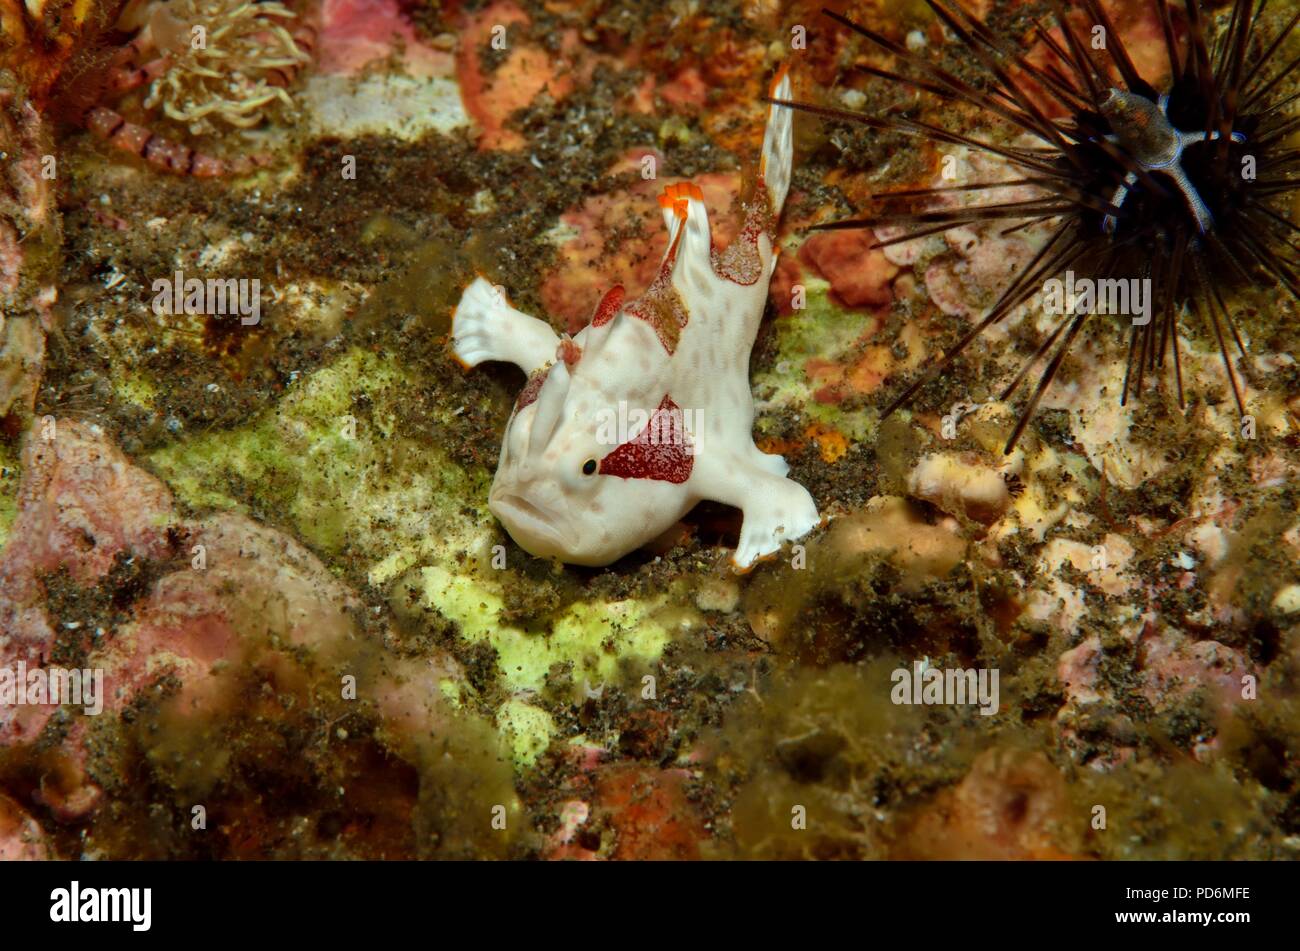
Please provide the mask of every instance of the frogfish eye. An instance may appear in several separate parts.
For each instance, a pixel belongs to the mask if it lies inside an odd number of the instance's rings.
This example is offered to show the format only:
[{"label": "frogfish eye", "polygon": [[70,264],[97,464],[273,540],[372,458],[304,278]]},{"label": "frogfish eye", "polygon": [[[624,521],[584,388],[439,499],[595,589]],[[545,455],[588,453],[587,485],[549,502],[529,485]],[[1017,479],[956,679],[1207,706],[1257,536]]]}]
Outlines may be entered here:
[{"label": "frogfish eye", "polygon": [[593,458],[587,460],[582,467],[582,471],[584,475],[593,475],[597,470],[598,465],[596,460]]}]

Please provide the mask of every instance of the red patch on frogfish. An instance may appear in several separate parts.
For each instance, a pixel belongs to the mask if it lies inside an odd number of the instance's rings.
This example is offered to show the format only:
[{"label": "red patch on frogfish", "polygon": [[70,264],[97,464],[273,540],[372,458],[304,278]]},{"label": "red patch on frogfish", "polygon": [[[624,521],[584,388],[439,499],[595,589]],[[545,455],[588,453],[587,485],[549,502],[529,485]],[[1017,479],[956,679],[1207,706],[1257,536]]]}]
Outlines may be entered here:
[{"label": "red patch on frogfish", "polygon": [[762,277],[762,261],[757,239],[765,230],[762,214],[756,205],[747,212],[745,226],[735,240],[730,243],[724,251],[711,250],[711,264],[716,274],[733,283],[744,286],[751,286]]},{"label": "red patch on frogfish", "polygon": [[622,307],[625,297],[625,289],[620,285],[616,285],[603,295],[592,317],[591,326],[600,327],[612,321]]},{"label": "red patch on frogfish", "polygon": [[659,406],[652,415],[645,429],[635,437],[614,449],[599,462],[599,474],[636,479],[648,479],[679,484],[687,481],[693,469],[693,448],[689,445],[681,410],[666,394]]},{"label": "red patch on frogfish", "polygon": [[664,263],[659,275],[650,285],[642,296],[628,305],[625,310],[629,315],[643,320],[651,326],[668,354],[673,354],[680,340],[681,334],[689,320],[689,313],[671,281],[673,258],[671,254]]},{"label": "red patch on frogfish", "polygon": [[517,413],[532,403],[536,401],[550,371],[552,364],[548,364],[532,373],[528,378],[524,387],[518,396],[515,409]]}]

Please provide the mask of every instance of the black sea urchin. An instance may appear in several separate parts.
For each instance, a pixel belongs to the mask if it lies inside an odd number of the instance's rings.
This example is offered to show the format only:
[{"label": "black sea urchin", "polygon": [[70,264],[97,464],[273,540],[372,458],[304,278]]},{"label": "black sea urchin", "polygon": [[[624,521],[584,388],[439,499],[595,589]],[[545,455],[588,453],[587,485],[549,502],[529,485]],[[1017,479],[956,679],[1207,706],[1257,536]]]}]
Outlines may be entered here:
[{"label": "black sea urchin", "polygon": [[[1142,388],[1145,373],[1172,363],[1180,407],[1185,405],[1176,321],[1187,311],[1195,312],[1215,335],[1240,413],[1246,415],[1230,347],[1246,352],[1230,304],[1236,291],[1249,284],[1275,283],[1300,300],[1300,261],[1289,195],[1300,188],[1300,151],[1287,142],[1300,123],[1291,111],[1300,94],[1286,94],[1300,61],[1279,55],[1300,19],[1299,12],[1268,42],[1259,34],[1268,0],[1234,0],[1215,36],[1202,0],[1151,0],[1161,25],[1171,73],[1166,89],[1156,89],[1141,77],[1121,37],[1098,0],[1081,0],[1070,14],[1059,0],[1052,0],[1056,31],[1038,23],[1031,36],[1047,55],[1039,62],[951,0],[925,1],[988,75],[988,82],[977,87],[882,34],[828,10],[822,12],[896,58],[899,71],[862,66],[873,76],[973,106],[996,122],[1036,140],[1032,146],[983,141],[941,126],[900,116],[877,116],[805,103],[788,103],[805,111],[1001,156],[1023,176],[1012,181],[886,193],[883,212],[819,226],[842,230],[902,225],[905,233],[882,243],[893,244],[979,222],[1006,222],[1004,235],[1043,221],[1051,231],[1046,243],[1012,279],[988,313],[884,411],[886,417],[951,364],[976,337],[1069,270],[1087,278],[1087,284],[1142,281],[1150,291],[1145,318],[1132,318],[1122,402]],[[1089,315],[1102,311],[1073,302],[1000,397],[1006,401],[1041,360],[1047,363],[1007,442],[1010,453]],[[946,192],[1002,189],[1010,185],[1032,186],[1037,193],[1026,200],[977,203],[930,211],[917,206]]]}]

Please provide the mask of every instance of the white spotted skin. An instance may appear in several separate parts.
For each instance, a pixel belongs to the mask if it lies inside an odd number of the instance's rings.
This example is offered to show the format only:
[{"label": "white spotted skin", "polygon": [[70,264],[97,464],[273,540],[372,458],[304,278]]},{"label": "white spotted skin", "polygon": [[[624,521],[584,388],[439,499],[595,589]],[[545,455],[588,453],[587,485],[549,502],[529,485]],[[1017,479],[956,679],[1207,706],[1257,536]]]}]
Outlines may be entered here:
[{"label": "white spotted skin", "polygon": [[[534,401],[511,415],[488,504],[520,546],[532,554],[576,564],[605,566],[663,533],[701,500],[714,500],[741,508],[744,522],[734,564],[743,569],[814,528],[820,520],[810,493],[784,475],[789,470],[781,457],[762,453],[752,441],[754,408],[748,375],[750,354],[763,312],[775,259],[770,235],[758,234],[759,276],[751,285],[740,284],[714,272],[707,212],[701,200],[687,198],[685,223],[668,208],[669,250],[665,257],[673,286],[689,318],[670,354],[649,322],[623,309],[604,326],[587,326],[572,339],[582,354],[571,366],[558,356],[563,346],[548,325],[509,307],[481,277],[464,292],[453,321],[453,348],[468,365],[494,359],[516,363],[528,373],[554,361]],[[620,440],[610,440],[610,422],[618,418],[621,403],[630,427],[620,437],[634,438],[645,425],[632,425],[649,417],[666,395],[683,411],[693,463],[685,482],[584,473],[584,465],[607,456]],[[763,147],[764,175],[774,216],[779,216],[789,181],[793,149],[789,108],[772,106]],[[784,78],[774,90],[775,98],[789,99],[789,80]]]}]

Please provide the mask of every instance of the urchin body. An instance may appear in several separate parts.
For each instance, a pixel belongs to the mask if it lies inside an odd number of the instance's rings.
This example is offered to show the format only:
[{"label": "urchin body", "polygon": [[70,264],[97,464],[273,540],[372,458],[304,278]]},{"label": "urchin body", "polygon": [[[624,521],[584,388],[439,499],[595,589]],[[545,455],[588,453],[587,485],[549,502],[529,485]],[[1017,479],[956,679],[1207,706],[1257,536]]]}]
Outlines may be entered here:
[{"label": "urchin body", "polygon": [[[464,292],[453,319],[453,347],[459,359],[471,366],[490,359],[515,363],[530,375],[506,429],[500,460],[489,496],[489,506],[520,546],[536,555],[584,565],[606,565],[660,535],[702,499],[740,507],[744,521],[734,563],[743,569],[818,524],[817,508],[806,490],[788,478],[785,460],[757,449],[752,437],[754,406],[748,378],[749,357],[760,323],[775,262],[775,226],[788,189],[793,149],[789,109],[773,106],[765,136],[760,181],[738,238],[721,254],[714,249],[702,193],[691,185],[671,186],[660,200],[669,240],[659,274],[640,298],[624,303],[621,287],[605,295],[589,325],[571,338],[557,336],[548,324],[510,307],[499,292],[481,277]],[[777,89],[789,93],[787,78]]]},{"label": "urchin body", "polygon": [[[1162,173],[1177,187],[1200,231],[1204,233],[1214,227],[1214,216],[1201,194],[1201,190],[1183,167],[1183,157],[1189,147],[1217,140],[1222,134],[1216,131],[1180,130],[1169,120],[1170,95],[1164,93],[1154,102],[1142,95],[1112,88],[1103,102],[1103,111],[1116,131],[1111,140],[1122,142],[1144,171]],[[1128,171],[1121,186],[1111,196],[1111,204],[1121,211],[1130,191],[1139,183],[1138,171]],[[1114,234],[1119,224],[1118,214],[1106,214],[1104,229],[1108,234]],[[1245,133],[1234,131],[1229,133],[1232,141],[1239,145],[1246,141]]]},{"label": "urchin body", "polygon": [[[1286,141],[1300,124],[1289,112],[1300,97],[1284,94],[1286,81],[1300,64],[1276,55],[1300,20],[1298,12],[1266,47],[1260,33],[1267,0],[1234,0],[1227,25],[1212,43],[1201,0],[1150,0],[1161,25],[1171,74],[1162,91],[1142,78],[1100,0],[1081,0],[1070,12],[1056,0],[1054,30],[1039,22],[1031,34],[1043,57],[1036,61],[1014,41],[999,36],[954,0],[925,1],[993,81],[979,88],[874,30],[827,10],[828,15],[897,59],[901,69],[862,68],[890,82],[975,106],[990,121],[1039,140],[1028,148],[905,117],[869,115],[807,103],[789,103],[806,111],[998,156],[1023,175],[1016,183],[1036,191],[1024,200],[976,202],[936,211],[923,207],[950,192],[1004,189],[1008,181],[882,193],[883,212],[822,226],[830,228],[889,228],[900,232],[882,246],[980,223],[1005,225],[1005,234],[1041,223],[1049,234],[1042,248],[1017,272],[978,323],[884,410],[887,417],[948,368],[984,330],[1004,320],[1062,274],[1076,272],[1094,281],[1150,281],[1152,310],[1128,321],[1128,357],[1120,403],[1142,389],[1145,374],[1171,364],[1180,407],[1184,399],[1179,333],[1185,313],[1198,316],[1216,339],[1240,414],[1247,413],[1229,341],[1244,358],[1247,350],[1231,306],[1233,292],[1250,285],[1276,285],[1300,301],[1300,259],[1290,196],[1300,188],[1300,153]],[[1009,400],[1037,365],[1041,374],[1005,445],[1011,452],[1090,314],[1069,310],[1059,320],[999,398]],[[1180,12],[1188,39],[1180,40],[1177,19]],[[1102,48],[1090,41],[1104,35]]]}]

